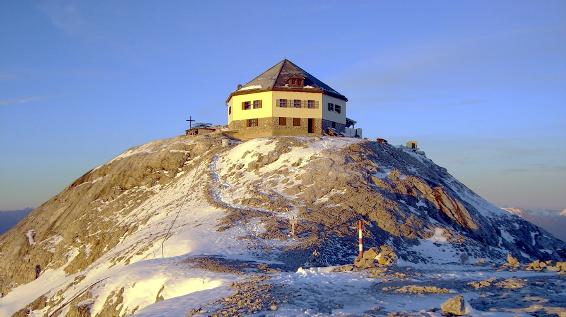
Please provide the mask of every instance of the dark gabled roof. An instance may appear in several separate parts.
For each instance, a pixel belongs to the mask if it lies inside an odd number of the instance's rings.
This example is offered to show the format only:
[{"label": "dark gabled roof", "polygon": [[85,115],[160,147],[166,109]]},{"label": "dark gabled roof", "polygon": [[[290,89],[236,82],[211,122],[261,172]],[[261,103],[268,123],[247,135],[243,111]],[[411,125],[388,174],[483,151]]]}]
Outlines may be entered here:
[{"label": "dark gabled roof", "polygon": [[[286,59],[284,59],[267,70],[252,80],[231,93],[226,101],[229,101],[232,96],[237,95],[256,92],[273,90],[288,91],[322,92],[328,95],[347,101],[346,97],[290,61]],[[287,85],[289,78],[300,78],[304,79],[304,87],[291,87]]]}]

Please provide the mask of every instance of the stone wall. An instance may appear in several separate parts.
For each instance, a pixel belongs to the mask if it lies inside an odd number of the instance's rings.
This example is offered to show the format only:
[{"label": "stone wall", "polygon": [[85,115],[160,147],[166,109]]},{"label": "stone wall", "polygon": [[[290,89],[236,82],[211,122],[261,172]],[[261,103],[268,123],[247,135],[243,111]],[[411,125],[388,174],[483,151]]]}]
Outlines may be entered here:
[{"label": "stone wall", "polygon": [[[328,128],[332,128],[332,125],[333,121],[322,119],[322,131],[325,132],[326,132]],[[339,133],[344,133],[345,131],[346,126],[347,125],[336,122],[335,125],[334,130]]]},{"label": "stone wall", "polygon": [[230,130],[233,130],[233,136],[240,139],[249,139],[268,136],[296,136],[305,135],[318,136],[322,134],[322,123],[321,119],[313,118],[314,122],[313,129],[314,133],[308,133],[308,118],[300,118],[300,126],[293,126],[293,118],[289,117],[286,118],[286,125],[284,126],[279,125],[279,117],[270,117],[268,118],[258,118],[258,126],[250,127],[247,126],[247,120],[238,120],[232,121],[229,125]]}]

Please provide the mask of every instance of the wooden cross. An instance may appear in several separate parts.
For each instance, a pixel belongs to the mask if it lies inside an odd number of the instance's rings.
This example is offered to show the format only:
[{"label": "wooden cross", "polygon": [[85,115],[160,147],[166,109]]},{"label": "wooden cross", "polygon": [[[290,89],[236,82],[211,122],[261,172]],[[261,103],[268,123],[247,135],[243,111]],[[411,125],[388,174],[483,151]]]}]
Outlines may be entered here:
[{"label": "wooden cross", "polygon": [[193,120],[191,115],[189,118],[190,119],[185,120],[189,122],[189,129],[193,128],[192,127],[192,122],[196,121],[197,120]]}]

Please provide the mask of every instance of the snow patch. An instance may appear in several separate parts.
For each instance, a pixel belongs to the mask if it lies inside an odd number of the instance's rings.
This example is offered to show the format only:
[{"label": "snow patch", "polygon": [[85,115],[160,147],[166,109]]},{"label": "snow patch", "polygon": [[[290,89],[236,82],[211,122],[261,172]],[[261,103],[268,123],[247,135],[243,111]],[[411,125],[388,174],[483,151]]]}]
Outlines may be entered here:
[{"label": "snow patch", "polygon": [[515,241],[514,237],[511,235],[504,229],[500,229],[501,233],[501,237],[505,240],[510,243],[514,243]]},{"label": "snow patch", "polygon": [[444,235],[444,231],[446,231],[442,228],[436,227],[434,233],[434,235],[427,240],[429,240],[436,243],[447,243],[447,240],[445,236]]},{"label": "snow patch", "polygon": [[35,240],[34,240],[36,232],[34,231],[36,230],[31,229],[26,232],[26,236],[28,241],[28,244],[31,246],[35,245]]},{"label": "snow patch", "polygon": [[63,236],[59,235],[54,235],[47,239],[42,242],[44,245],[45,250],[46,250],[51,253],[54,253],[56,248],[58,244],[64,240]]},{"label": "snow patch", "polygon": [[250,86],[245,86],[240,88],[238,91],[242,91],[256,89],[260,89],[263,87],[260,85],[248,85]]}]

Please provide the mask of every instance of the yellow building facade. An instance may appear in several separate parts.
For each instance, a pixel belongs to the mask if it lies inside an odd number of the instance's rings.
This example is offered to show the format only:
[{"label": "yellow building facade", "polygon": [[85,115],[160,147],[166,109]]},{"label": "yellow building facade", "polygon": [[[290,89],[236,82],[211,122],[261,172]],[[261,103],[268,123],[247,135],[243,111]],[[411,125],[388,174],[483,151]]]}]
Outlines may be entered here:
[{"label": "yellow building facade", "polygon": [[346,118],[346,108],[347,98],[334,90],[288,60],[283,60],[243,86],[239,86],[237,90],[231,93],[227,101],[228,125],[234,136],[243,139],[248,139],[256,137],[278,135],[321,135],[330,129],[338,133],[344,130],[353,121]]}]

